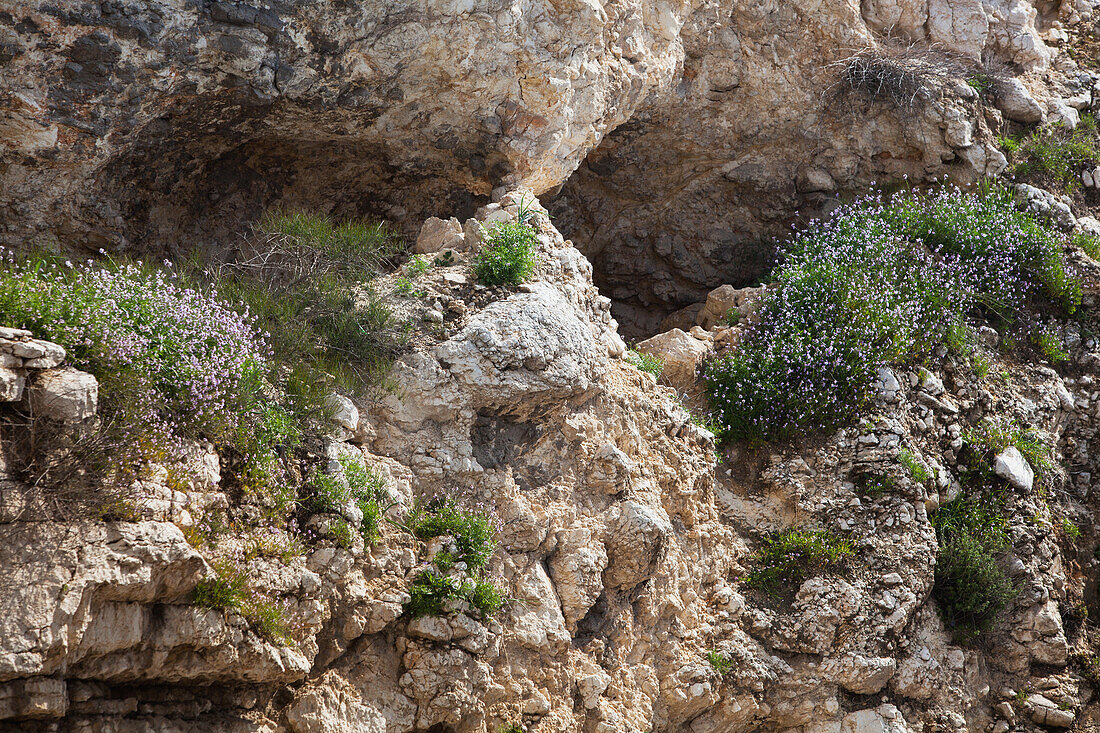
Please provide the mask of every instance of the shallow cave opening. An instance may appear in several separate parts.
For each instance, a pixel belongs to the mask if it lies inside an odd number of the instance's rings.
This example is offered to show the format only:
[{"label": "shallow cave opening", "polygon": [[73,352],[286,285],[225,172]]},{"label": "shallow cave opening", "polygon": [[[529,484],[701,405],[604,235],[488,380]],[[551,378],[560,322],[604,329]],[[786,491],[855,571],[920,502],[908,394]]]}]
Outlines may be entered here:
[{"label": "shallow cave opening", "polygon": [[[542,198],[557,228],[590,259],[594,280],[601,293],[612,300],[612,311],[627,341],[641,340],[671,327],[665,319],[678,310],[704,301],[711,290],[726,283],[740,288],[758,283],[772,267],[775,256],[775,236],[790,224],[790,215],[804,199],[784,191],[762,192],[751,182],[735,182],[716,174],[689,194],[670,189],[643,191],[644,181],[628,188],[629,174],[614,164],[615,151],[607,152],[602,146],[593,152],[557,193]],[[765,217],[760,212],[775,212]]]}]

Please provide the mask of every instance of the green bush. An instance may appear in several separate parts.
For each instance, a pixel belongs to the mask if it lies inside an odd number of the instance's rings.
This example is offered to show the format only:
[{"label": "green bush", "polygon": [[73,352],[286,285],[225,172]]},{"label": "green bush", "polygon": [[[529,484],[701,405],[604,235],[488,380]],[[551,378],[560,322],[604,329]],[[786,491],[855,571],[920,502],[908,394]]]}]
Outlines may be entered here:
[{"label": "green bush", "polygon": [[992,627],[1001,611],[1015,597],[1016,589],[1008,577],[999,566],[995,557],[983,544],[965,533],[950,536],[940,547],[937,558],[933,591],[946,625],[958,641],[968,641]]},{"label": "green bush", "polygon": [[[100,420],[98,428],[85,436],[79,471],[57,470],[61,483],[85,480],[105,486],[129,486],[142,463],[180,464],[187,440],[209,440],[220,450],[236,457],[228,463],[240,475],[272,476],[280,449],[298,440],[298,430],[287,412],[288,401],[269,381],[275,365],[269,342],[256,318],[208,288],[192,285],[173,271],[157,269],[137,263],[117,263],[108,259],[75,263],[49,257],[18,259],[11,255],[0,262],[0,324],[30,329],[36,336],[64,345],[70,363],[95,375],[99,382]],[[39,486],[52,485],[51,463],[28,466],[26,480]]]},{"label": "green bush", "polygon": [[1018,177],[1024,177],[1037,174],[1049,176],[1069,189],[1075,188],[1080,182],[1079,175],[1086,166],[1094,166],[1100,162],[1100,136],[1096,120],[1092,115],[1084,114],[1076,128],[1072,131],[1062,125],[1042,126],[1021,139],[1003,138],[998,140],[1010,158],[1009,173]]},{"label": "green bush", "polygon": [[[374,545],[381,538],[381,524],[387,498],[383,479],[376,473],[358,461],[342,456],[339,461],[343,471],[343,478],[317,470],[309,481],[309,495],[304,504],[309,511],[321,513],[342,513],[348,502],[354,502],[363,514],[363,518],[358,529],[367,545]],[[350,546],[350,524],[348,526],[347,546]],[[343,530],[336,530],[342,534],[336,538],[341,541]]]},{"label": "green bush", "polygon": [[869,396],[880,365],[917,360],[948,340],[973,309],[981,308],[1011,319],[1033,296],[1051,298],[1072,313],[1081,298],[1081,283],[1067,271],[1062,252],[1064,237],[1016,209],[1011,192],[996,184],[971,193],[949,188],[932,194],[902,191],[889,198],[867,197],[842,207],[827,222],[815,222],[787,245],[773,282],[765,292],[758,323],[748,330],[737,349],[708,363],[705,374],[706,394],[725,438],[769,440],[794,438],[812,430],[831,429],[852,419]]},{"label": "green bush", "polygon": [[[455,547],[454,552],[444,549],[437,552],[432,561],[432,566],[423,570],[414,578],[410,591],[410,600],[404,608],[412,617],[445,613],[449,601],[465,601],[484,618],[492,617],[503,605],[506,600],[494,583],[484,577],[485,568],[497,545],[495,537],[498,528],[496,518],[489,511],[464,510],[453,498],[442,497],[426,502],[419,502],[409,511],[404,527],[412,535],[424,541],[439,537],[451,537]],[[465,563],[465,570],[459,570],[455,565]]]},{"label": "green bush", "polygon": [[635,367],[641,371],[651,374],[656,378],[660,377],[664,366],[664,361],[661,357],[640,352],[630,348],[626,354],[626,360]]},{"label": "green bush", "polygon": [[493,225],[487,233],[481,249],[476,256],[473,265],[476,276],[481,283],[488,286],[507,285],[519,285],[528,278],[535,266],[535,248],[537,244],[537,233],[528,225],[519,221],[509,221]]},{"label": "green bush", "polygon": [[481,578],[460,580],[440,572],[435,567],[420,572],[415,578],[409,590],[410,598],[405,607],[405,611],[414,618],[431,615],[436,616],[444,614],[450,601],[465,601],[483,618],[490,618],[504,605],[504,597],[492,582]]},{"label": "green bush", "polygon": [[846,560],[854,555],[855,549],[851,540],[829,531],[792,528],[766,536],[754,557],[758,568],[745,578],[747,585],[771,591],[776,589],[781,582],[796,585],[818,573],[838,571]]},{"label": "green bush", "polygon": [[1000,566],[998,559],[1010,546],[1002,499],[987,490],[977,496],[960,496],[940,509],[933,520],[939,545],[932,591],[946,625],[959,642],[968,642],[993,625],[1000,613],[1015,596],[1017,589]]},{"label": "green bush", "polygon": [[426,540],[442,536],[451,536],[457,548],[457,554],[453,560],[465,562],[470,571],[479,571],[483,569],[496,548],[495,534],[496,530],[492,519],[488,514],[466,511],[453,499],[443,499],[415,506],[408,519],[408,526],[412,534],[419,539]]},{"label": "green bush", "polygon": [[708,661],[712,667],[720,676],[724,677],[732,670],[733,664],[731,660],[722,653],[712,649],[708,651],[706,656]]}]

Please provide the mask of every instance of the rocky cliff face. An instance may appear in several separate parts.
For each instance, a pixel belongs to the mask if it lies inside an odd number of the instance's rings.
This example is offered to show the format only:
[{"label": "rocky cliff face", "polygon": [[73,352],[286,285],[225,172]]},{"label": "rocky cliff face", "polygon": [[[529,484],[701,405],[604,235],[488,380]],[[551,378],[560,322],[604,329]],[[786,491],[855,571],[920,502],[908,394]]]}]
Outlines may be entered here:
[{"label": "rocky cliff face", "polygon": [[[70,246],[216,247],[266,206],[278,204],[378,215],[403,223],[411,233],[427,215],[468,215],[500,185],[525,185],[540,195],[569,183],[552,207],[565,232],[579,241],[631,327],[653,331],[659,313],[698,300],[719,283],[752,280],[768,255],[758,238],[776,234],[799,212],[819,210],[830,195],[888,177],[973,179],[999,170],[1004,160],[990,143],[1004,115],[1029,122],[1091,103],[1093,76],[1077,74],[1056,51],[1074,25],[1093,14],[1091,0],[1048,4],[959,2],[773,4],[736,5],[710,1],[309,3],[127,2],[8,2],[0,16],[1,181],[6,243],[63,241]],[[845,75],[850,60],[862,53],[887,64],[910,86],[904,104]],[[980,100],[966,78],[995,80],[995,93]]]},{"label": "rocky cliff face", "polygon": [[[417,250],[453,249],[454,259],[424,275],[408,316],[430,327],[396,366],[394,394],[340,416],[344,431],[325,446],[327,461],[361,460],[382,472],[397,515],[418,497],[461,488],[500,515],[502,544],[489,568],[511,602],[491,621],[458,604],[444,615],[411,619],[404,609],[412,579],[432,549],[390,530],[376,546],[324,547],[287,562],[255,559],[257,582],[295,618],[296,643],[272,642],[238,614],[195,607],[192,592],[213,571],[184,535],[202,509],[225,504],[216,457],[198,450],[209,479],[184,491],[157,474],[143,484],[143,509],[133,522],[39,521],[8,484],[0,492],[0,730],[447,733],[640,731],[839,733],[1036,730],[1100,725],[1093,640],[1084,619],[1096,599],[1095,500],[1099,343],[1078,326],[1065,334],[1073,362],[1063,376],[1044,366],[994,363],[995,390],[946,356],[933,371],[883,371],[872,412],[861,423],[804,447],[769,446],[717,454],[712,434],[692,421],[677,392],[628,363],[611,302],[633,333],[653,332],[670,310],[693,303],[662,343],[671,374],[692,375],[700,358],[737,337],[720,317],[753,297],[732,287],[756,277],[768,252],[757,240],[877,179],[980,178],[1005,165],[991,140],[1006,122],[1066,118],[1100,102],[1096,77],[1057,52],[1095,4],[976,3],[965,0],[804,4],[637,1],[244,3],[115,0],[91,3],[7,2],[0,9],[0,242],[147,250],[221,246],[264,207],[275,204],[385,216],[415,233],[428,214],[499,222],[518,216],[519,185],[543,196],[551,212],[537,205],[538,270],[514,292],[476,286],[466,270],[479,228],[430,219]],[[928,514],[958,494],[963,430],[989,416],[1035,427],[1056,450],[1060,488],[1041,495],[1007,455],[1013,578],[1020,593],[982,646],[956,645],[930,597],[938,543]],[[760,533],[804,525],[824,526],[852,535],[856,552],[845,575],[812,577],[782,599],[743,590]],[[5,361],[1,400],[20,401],[25,383],[41,392],[58,363],[28,363],[54,351],[24,334],[0,334],[43,351]],[[856,74],[860,64],[885,64],[909,97],[870,91]],[[922,456],[931,479],[917,482],[896,463],[900,448]],[[864,474],[888,476],[893,490],[870,495],[856,484]],[[1063,518],[1085,534],[1071,542]]]},{"label": "rocky cliff face", "polygon": [[[607,301],[592,286],[590,265],[539,213],[539,267],[533,280],[512,293],[490,292],[467,281],[465,236],[447,235],[456,261],[422,276],[411,316],[444,323],[397,365],[398,390],[357,417],[344,414],[345,438],[328,443],[328,456],[364,460],[380,469],[399,512],[420,495],[462,487],[500,513],[502,545],[489,568],[511,601],[497,617],[484,621],[462,603],[444,615],[411,619],[402,609],[426,548],[389,528],[375,547],[320,548],[290,562],[256,560],[265,590],[289,601],[301,640],[290,647],[261,637],[240,615],[191,606],[190,592],[209,569],[177,527],[222,495],[214,482],[189,496],[151,485],[145,520],[133,523],[13,521],[0,525],[5,632],[0,635],[0,727],[8,730],[153,731],[500,731],[514,724],[527,731],[976,731],[1089,724],[1098,715],[1089,681],[1068,664],[1091,647],[1080,620],[1094,602],[1095,559],[1049,529],[1070,516],[1093,538],[1091,498],[1097,395],[1090,368],[1100,361],[1100,346],[1092,337],[1068,337],[1083,376],[1065,380],[1048,367],[1006,367],[994,391],[948,357],[939,372],[883,372],[873,409],[863,422],[812,446],[716,454],[712,435],[692,422],[673,392],[627,363]],[[959,490],[961,428],[988,415],[1039,429],[1070,467],[1063,488],[1044,495],[1024,486],[1026,463],[1004,474],[1020,484],[1010,500],[1014,580],[1021,589],[1008,614],[981,647],[956,646],[930,598],[937,543],[928,515]],[[857,551],[844,576],[811,576],[787,599],[744,590],[738,582],[753,565],[749,544],[764,531],[811,524],[851,533]],[[897,463],[901,447],[923,458],[932,480],[918,482]],[[870,495],[857,485],[860,473],[890,477],[890,491]],[[517,195],[479,212],[486,221],[515,216]],[[718,323],[692,332],[705,351],[729,329]],[[707,654],[718,654],[732,663],[719,672]]]}]

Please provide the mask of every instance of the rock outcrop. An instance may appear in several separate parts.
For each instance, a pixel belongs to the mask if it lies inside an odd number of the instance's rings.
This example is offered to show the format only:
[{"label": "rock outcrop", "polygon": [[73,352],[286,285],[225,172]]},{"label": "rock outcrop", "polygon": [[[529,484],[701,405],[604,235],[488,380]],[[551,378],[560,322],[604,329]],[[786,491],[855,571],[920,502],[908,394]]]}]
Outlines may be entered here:
[{"label": "rock outcrop", "polygon": [[[402,731],[439,730],[494,733],[515,724],[528,731],[838,731],[1003,730],[998,720],[1064,727],[1093,710],[1089,685],[1068,667],[1079,640],[1070,621],[1097,563],[1054,541],[1047,527],[1059,516],[1084,517],[1089,510],[1097,394],[1092,376],[1065,380],[1048,367],[1018,367],[999,382],[995,393],[950,355],[935,370],[883,371],[880,391],[863,423],[803,447],[773,447],[716,461],[713,435],[694,424],[674,393],[628,363],[606,300],[592,287],[590,266],[535,207],[539,262],[532,281],[513,290],[470,284],[461,261],[436,267],[416,279],[421,296],[408,299],[409,317],[431,324],[430,336],[398,362],[395,393],[358,410],[342,409],[340,430],[326,448],[330,459],[364,461],[383,475],[397,515],[419,495],[447,494],[462,486],[469,500],[492,506],[500,518],[502,547],[490,560],[490,574],[512,601],[491,620],[460,606],[441,615],[410,618],[403,605],[426,548],[387,527],[376,546],[316,547],[285,564],[259,559],[259,587],[282,600],[300,636],[293,645],[270,640],[237,612],[197,608],[191,592],[212,571],[177,527],[168,522],[22,521],[0,523],[0,583],[5,631],[0,636],[0,730],[47,730],[55,722],[71,730]],[[929,514],[959,492],[961,430],[987,416],[1007,416],[1065,450],[1065,489],[1046,497],[1018,482],[1010,497],[1011,564],[1019,594],[982,647],[957,646],[930,596],[938,545]],[[797,526],[821,526],[852,537],[855,553],[844,575],[812,575],[781,602],[736,582],[753,566],[749,545],[765,531]],[[1100,363],[1100,343],[1067,333],[1077,364]],[[517,194],[479,212],[482,219],[516,216]],[[855,484],[867,472],[890,478],[887,491],[869,495]],[[181,505],[199,511],[203,494],[225,498],[212,483],[181,496]],[[930,479],[918,480],[899,462],[902,449],[919,458]],[[714,323],[706,348],[723,349],[728,323]],[[468,246],[449,238],[460,259]]]},{"label": "rock outcrop", "polygon": [[[652,332],[662,316],[724,282],[745,283],[758,275],[769,254],[761,239],[778,234],[797,213],[819,212],[837,192],[904,176],[916,182],[944,174],[962,182],[997,172],[1005,163],[991,142],[1003,115],[1013,120],[1068,119],[1093,103],[1095,76],[1056,54],[1066,26],[1092,16],[1094,0],[1045,4],[962,1],[731,5],[713,0],[500,3],[495,1],[266,3],[121,0],[69,3],[23,0],[6,4],[0,21],[0,203],[6,214],[0,243],[153,249],[227,246],[235,232],[271,204],[383,216],[412,231],[425,216],[469,216],[499,186],[524,186],[540,194],[566,187],[551,207],[565,232],[582,244],[630,327]],[[967,83],[989,78],[995,88],[982,97]]]}]

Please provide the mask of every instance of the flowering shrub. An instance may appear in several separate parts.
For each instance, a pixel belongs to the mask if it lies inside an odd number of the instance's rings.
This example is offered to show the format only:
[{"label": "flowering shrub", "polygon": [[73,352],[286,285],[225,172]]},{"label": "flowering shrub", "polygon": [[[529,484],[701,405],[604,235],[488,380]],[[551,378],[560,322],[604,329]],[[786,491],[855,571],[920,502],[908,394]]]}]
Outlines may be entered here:
[{"label": "flowering shrub", "polygon": [[931,195],[905,191],[888,198],[869,196],[842,207],[827,221],[815,221],[787,244],[773,284],[766,289],[759,323],[748,331],[735,352],[709,363],[704,380],[713,415],[726,438],[787,439],[809,430],[828,429],[851,419],[868,396],[879,366],[922,356],[946,340],[972,309],[979,306],[1009,317],[1032,296],[1044,294],[1072,312],[1081,301],[1080,283],[1066,271],[1062,253],[1063,238],[1016,209],[1008,190],[997,185],[973,194],[949,187]]},{"label": "flowering shrub", "polygon": [[187,287],[173,274],[135,264],[77,263],[35,259],[19,262],[9,253],[0,270],[0,320],[4,325],[27,328],[40,337],[62,344],[72,364],[95,375],[99,381],[104,421],[115,430],[148,445],[148,458],[174,460],[182,449],[182,439],[207,438],[219,446],[236,448],[243,456],[248,469],[268,475],[274,462],[274,446],[296,439],[294,425],[278,402],[264,395],[264,377],[273,354],[264,335],[258,331],[251,315],[221,300],[215,292]]}]

